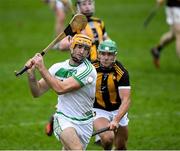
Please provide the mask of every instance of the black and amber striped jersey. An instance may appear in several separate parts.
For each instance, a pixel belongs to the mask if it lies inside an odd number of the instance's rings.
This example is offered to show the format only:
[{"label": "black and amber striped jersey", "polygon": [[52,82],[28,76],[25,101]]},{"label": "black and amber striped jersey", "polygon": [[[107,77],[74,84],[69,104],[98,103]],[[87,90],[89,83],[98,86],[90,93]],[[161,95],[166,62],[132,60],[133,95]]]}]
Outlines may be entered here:
[{"label": "black and amber striped jersey", "polygon": [[100,65],[99,61],[95,61],[93,64],[95,67],[97,72],[96,91],[96,96],[94,106],[96,108],[105,109],[103,110],[112,111],[118,109],[121,104],[121,100],[119,94],[119,87],[130,87],[129,75],[128,72],[119,61],[116,61],[112,68],[110,69],[106,69],[100,66]]},{"label": "black and amber striped jersey", "polygon": [[85,34],[91,38],[92,38],[93,42],[93,45],[91,49],[89,58],[88,59],[92,62],[96,60],[97,58],[97,48],[100,42],[104,40],[103,38],[107,35],[105,28],[104,22],[101,19],[93,17],[89,17],[91,18],[86,18],[88,19],[88,23],[86,27],[85,28]]}]

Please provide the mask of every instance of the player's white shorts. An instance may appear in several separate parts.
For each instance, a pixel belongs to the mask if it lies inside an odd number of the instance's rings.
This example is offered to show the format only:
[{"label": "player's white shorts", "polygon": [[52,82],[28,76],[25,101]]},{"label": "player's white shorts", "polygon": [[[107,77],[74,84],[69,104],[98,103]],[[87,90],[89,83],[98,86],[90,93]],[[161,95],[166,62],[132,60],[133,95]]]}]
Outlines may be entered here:
[{"label": "player's white shorts", "polygon": [[180,24],[180,7],[166,7],[166,20],[169,25],[178,24]]},{"label": "player's white shorts", "polygon": [[[93,109],[96,113],[96,117],[95,115],[94,120],[98,118],[103,117],[109,120],[110,121],[112,121],[115,115],[117,115],[118,111],[118,110],[111,111],[107,111],[100,109],[95,108]],[[129,121],[128,117],[128,113],[126,113],[121,120],[120,119],[119,125],[123,126],[127,126]]]},{"label": "player's white shorts", "polygon": [[74,123],[63,116],[63,115],[55,113],[54,116],[54,124],[53,126],[54,134],[58,140],[62,139],[60,137],[62,131],[67,128],[71,127],[75,128],[76,131],[78,135],[83,146],[84,151],[85,150],[89,142],[92,135],[93,129],[93,123],[92,121],[88,123],[84,124],[80,124]]}]

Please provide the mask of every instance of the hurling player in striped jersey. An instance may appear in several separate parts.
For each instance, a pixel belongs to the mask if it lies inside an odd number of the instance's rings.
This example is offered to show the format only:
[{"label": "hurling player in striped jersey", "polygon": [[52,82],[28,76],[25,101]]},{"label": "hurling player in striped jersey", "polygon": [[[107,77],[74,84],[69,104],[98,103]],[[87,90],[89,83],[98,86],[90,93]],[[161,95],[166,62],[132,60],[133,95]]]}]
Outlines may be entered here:
[{"label": "hurling player in striped jersey", "polygon": [[96,114],[94,121],[94,130],[98,130],[109,126],[112,131],[107,131],[103,133],[99,134],[101,144],[104,150],[111,150],[114,144],[115,150],[123,150],[127,149],[128,131],[128,124],[129,120],[127,116],[128,109],[131,101],[130,97],[131,89],[128,71],[125,68],[116,58],[117,52],[118,50],[115,42],[111,40],[105,40],[99,44],[98,49],[98,60],[93,63],[95,67],[97,72],[96,91],[96,96],[94,106],[94,110]]}]

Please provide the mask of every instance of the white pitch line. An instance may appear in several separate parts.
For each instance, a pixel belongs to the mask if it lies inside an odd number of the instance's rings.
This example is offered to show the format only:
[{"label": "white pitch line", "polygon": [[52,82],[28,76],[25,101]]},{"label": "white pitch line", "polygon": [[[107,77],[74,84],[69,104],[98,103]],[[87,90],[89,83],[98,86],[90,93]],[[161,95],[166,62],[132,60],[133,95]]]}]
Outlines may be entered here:
[{"label": "white pitch line", "polygon": [[[0,125],[0,129],[8,128],[17,127],[19,126],[22,127],[38,125],[45,125],[48,121],[47,119],[47,121],[31,122],[24,122],[12,124],[2,124]],[[169,115],[168,113],[156,112],[158,113],[148,113],[141,115],[130,114],[128,117],[131,119],[139,119],[137,118],[142,119],[142,118],[146,119],[159,116],[164,117],[166,117],[167,113]],[[180,112],[172,112],[171,115],[173,115],[180,116]]]}]

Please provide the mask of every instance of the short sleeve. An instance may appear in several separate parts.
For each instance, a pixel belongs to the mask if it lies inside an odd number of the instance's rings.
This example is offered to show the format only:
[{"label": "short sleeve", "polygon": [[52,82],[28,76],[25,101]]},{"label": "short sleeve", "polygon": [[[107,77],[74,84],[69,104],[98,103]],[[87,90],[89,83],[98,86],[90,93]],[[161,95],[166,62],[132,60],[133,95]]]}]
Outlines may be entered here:
[{"label": "short sleeve", "polygon": [[130,84],[129,75],[127,71],[125,71],[122,76],[118,83],[118,88],[120,89],[124,88],[124,89],[128,88],[126,89],[130,89]]}]

